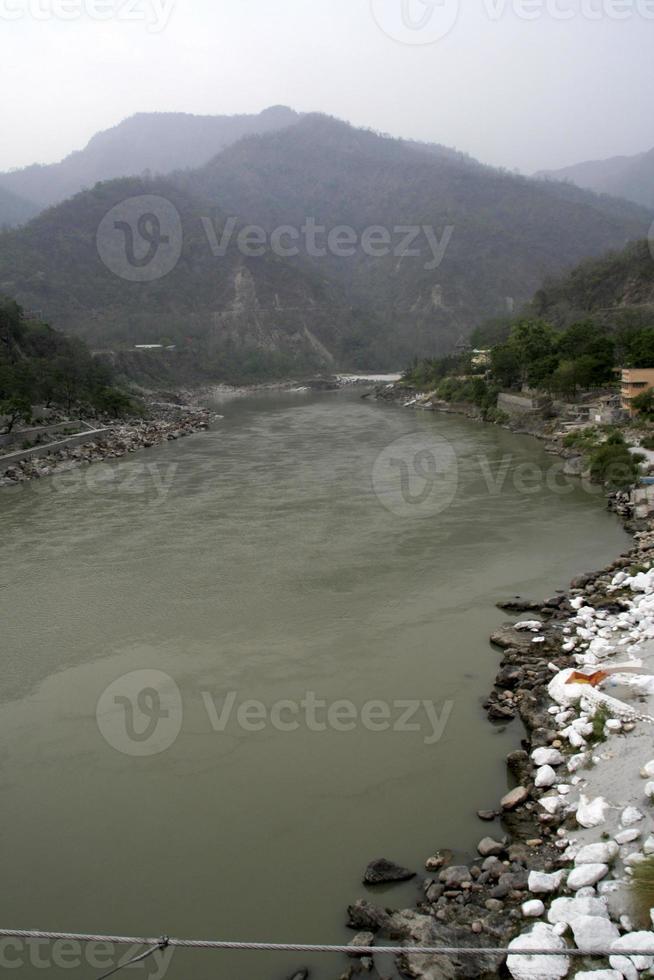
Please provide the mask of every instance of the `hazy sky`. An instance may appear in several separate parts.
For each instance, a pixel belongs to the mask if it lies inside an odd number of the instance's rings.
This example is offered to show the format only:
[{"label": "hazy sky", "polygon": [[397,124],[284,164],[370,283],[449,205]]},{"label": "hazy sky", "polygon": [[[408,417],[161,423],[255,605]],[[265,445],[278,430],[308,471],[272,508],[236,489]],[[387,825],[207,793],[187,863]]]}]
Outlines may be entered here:
[{"label": "hazy sky", "polygon": [[84,145],[93,134],[138,111],[167,110],[224,114],[255,111],[282,102],[300,110],[319,110],[396,135],[441,142],[466,151],[486,162],[528,172],[598,157],[637,152],[654,146],[654,0],[438,0],[0,0],[0,79],[2,86],[0,169],[55,160]]}]

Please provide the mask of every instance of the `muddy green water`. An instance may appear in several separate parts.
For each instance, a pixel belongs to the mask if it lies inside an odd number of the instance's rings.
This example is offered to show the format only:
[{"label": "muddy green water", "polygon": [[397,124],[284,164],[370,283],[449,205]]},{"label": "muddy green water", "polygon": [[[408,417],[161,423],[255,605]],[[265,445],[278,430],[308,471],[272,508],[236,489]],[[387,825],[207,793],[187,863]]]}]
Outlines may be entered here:
[{"label": "muddy green water", "polygon": [[[494,806],[507,785],[503,757],[520,741],[519,725],[494,730],[480,708],[499,661],[486,636],[505,618],[493,605],[508,594],[549,595],[575,573],[599,566],[627,546],[628,538],[598,496],[544,477],[554,462],[535,441],[461,419],[382,407],[349,393],[283,393],[229,402],[211,432],[0,497],[1,537],[0,867],[0,925],[79,931],[305,942],[340,942],[350,937],[343,925],[346,904],[369,893],[359,882],[367,860],[384,855],[418,869],[438,846],[468,852],[488,828],[477,821],[475,810]],[[176,954],[166,973],[170,980],[282,980],[306,963],[318,980],[339,976],[345,960],[321,957],[187,952]],[[93,964],[59,969],[44,950],[1,953],[26,964],[14,976],[35,976],[34,956],[49,962],[48,977],[94,977],[101,971]],[[439,741],[422,706],[406,730],[396,730],[401,701],[430,702],[444,728]],[[453,450],[457,473],[433,470],[426,444]],[[171,684],[130,689],[134,671],[165,672]],[[332,724],[300,707],[309,692],[332,707]],[[413,883],[381,893],[384,904],[403,904],[418,893]],[[385,702],[373,719],[350,718],[370,701]],[[215,727],[230,691],[235,706],[222,731]],[[158,977],[160,966],[150,961],[126,976]],[[249,698],[262,703],[240,724],[235,712]],[[276,723],[260,716],[282,701]]]}]

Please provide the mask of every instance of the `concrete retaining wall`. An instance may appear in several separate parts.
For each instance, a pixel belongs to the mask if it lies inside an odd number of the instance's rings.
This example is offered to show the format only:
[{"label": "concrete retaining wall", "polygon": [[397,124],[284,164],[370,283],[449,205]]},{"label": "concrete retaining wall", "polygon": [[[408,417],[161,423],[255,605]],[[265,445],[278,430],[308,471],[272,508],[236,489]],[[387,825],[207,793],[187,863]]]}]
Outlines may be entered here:
[{"label": "concrete retaining wall", "polygon": [[528,395],[515,394],[511,393],[499,393],[497,408],[511,415],[517,415],[532,414],[541,412],[551,404],[549,400],[540,396],[533,397]]},{"label": "concrete retaining wall", "polygon": [[34,447],[5,455],[0,455],[0,472],[22,461],[45,456],[65,448],[70,448],[92,442],[103,437],[113,430],[109,427],[100,429],[85,431],[55,442]]},{"label": "concrete retaining wall", "polygon": [[72,420],[68,422],[61,422],[49,425],[33,427],[27,429],[15,430],[7,434],[0,435],[0,448],[20,443],[26,440],[32,442],[39,437],[45,435],[55,435],[59,433],[64,434],[68,431],[78,434],[85,424],[80,420]]}]

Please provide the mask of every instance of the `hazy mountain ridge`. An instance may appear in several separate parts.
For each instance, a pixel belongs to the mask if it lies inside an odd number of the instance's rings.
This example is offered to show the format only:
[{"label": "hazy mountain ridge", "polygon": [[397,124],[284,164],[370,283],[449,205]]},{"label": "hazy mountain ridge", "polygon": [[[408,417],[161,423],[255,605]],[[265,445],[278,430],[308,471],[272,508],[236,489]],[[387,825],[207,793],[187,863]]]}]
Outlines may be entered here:
[{"label": "hazy mountain ridge", "polygon": [[555,181],[571,181],[578,186],[592,190],[596,192],[626,199],[649,208],[654,208],[654,147],[650,150],[633,156],[619,156],[602,160],[585,161],[578,164],[556,170],[539,171],[535,176],[539,178]]},{"label": "hazy mountain ridge", "polygon": [[[589,255],[600,254],[646,234],[652,215],[635,205],[598,196],[566,185],[538,182],[484,166],[454,151],[387,138],[322,115],[307,115],[290,127],[247,137],[231,145],[198,170],[178,172],[167,178],[125,179],[103,183],[47,211],[24,228],[0,235],[0,290],[14,296],[29,309],[39,309],[55,326],[84,335],[95,347],[122,346],[168,340],[196,352],[202,371],[255,358],[277,370],[321,367],[396,368],[416,356],[442,355],[484,318],[507,312],[507,297],[518,307],[530,299],[545,277],[557,275]],[[123,281],[107,269],[97,254],[95,236],[102,217],[118,202],[142,194],[159,194],[173,203],[182,218],[184,245],[180,262],[164,279],[144,284]],[[300,229],[309,218],[329,230],[344,224],[362,235],[369,227],[382,226],[392,238],[388,254],[373,258],[358,245],[351,256],[311,255],[304,248],[295,259],[274,254],[269,248],[259,258],[245,257],[236,246],[236,230],[247,224],[260,225],[269,232],[284,224]],[[212,219],[218,238],[230,215],[238,220],[225,256],[214,256],[201,219]],[[419,255],[400,254],[397,227],[417,226]],[[434,243],[446,245],[442,255],[435,254]]]},{"label": "hazy mountain ridge", "polygon": [[148,171],[158,174],[202,165],[227,146],[251,133],[262,133],[294,124],[300,118],[293,110],[283,106],[269,107],[257,115],[204,116],[181,113],[139,113],[123,121],[116,126],[96,134],[83,149],[72,153],[59,163],[32,166],[0,174],[0,188],[22,196],[44,207],[58,203],[101,181],[131,176],[139,176]]}]

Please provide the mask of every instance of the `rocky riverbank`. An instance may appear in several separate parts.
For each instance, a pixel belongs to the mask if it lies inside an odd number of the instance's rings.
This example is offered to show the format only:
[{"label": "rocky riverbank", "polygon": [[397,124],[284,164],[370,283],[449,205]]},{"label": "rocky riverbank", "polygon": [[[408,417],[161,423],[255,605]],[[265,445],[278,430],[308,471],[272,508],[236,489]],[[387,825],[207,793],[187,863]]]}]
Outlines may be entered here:
[{"label": "rocky riverbank", "polygon": [[[516,596],[500,606],[516,619],[493,633],[490,643],[502,652],[494,687],[484,706],[491,724],[505,724],[518,716],[526,729],[522,745],[506,758],[512,789],[480,813],[480,838],[477,856],[466,864],[455,864],[447,849],[426,858],[419,901],[414,909],[394,910],[360,900],[348,909],[348,926],[356,931],[353,946],[394,943],[427,946],[468,947],[512,947],[512,955],[467,954],[442,956],[407,954],[397,959],[392,975],[376,963],[389,958],[364,956],[350,964],[339,980],[362,974],[443,980],[505,976],[520,980],[572,976],[602,980],[635,980],[654,965],[654,955],[625,956],[622,950],[646,949],[654,954],[654,934],[647,901],[636,901],[630,883],[635,870],[654,853],[651,801],[654,795],[654,532],[646,521],[634,522],[627,495],[613,495],[612,504],[635,536],[633,548],[600,571],[578,576],[567,591],[543,601]],[[566,683],[575,671],[589,675],[600,669],[611,674],[614,697],[588,683]],[[527,949],[576,950],[588,956],[528,956]],[[398,402],[396,386],[386,386],[376,397]],[[413,393],[402,390],[401,404],[411,403]],[[611,663],[628,667],[626,673],[612,673]]]},{"label": "rocky riverbank", "polygon": [[179,404],[151,401],[146,404],[145,415],[116,423],[98,420],[98,427],[103,426],[110,429],[98,437],[89,436],[89,441],[73,446],[58,448],[32,459],[26,459],[3,467],[0,456],[0,488],[14,488],[30,481],[47,477],[53,474],[81,467],[97,462],[104,462],[120,458],[141,450],[172,441],[206,430],[217,416],[212,412],[194,403],[189,403],[182,397]]}]

